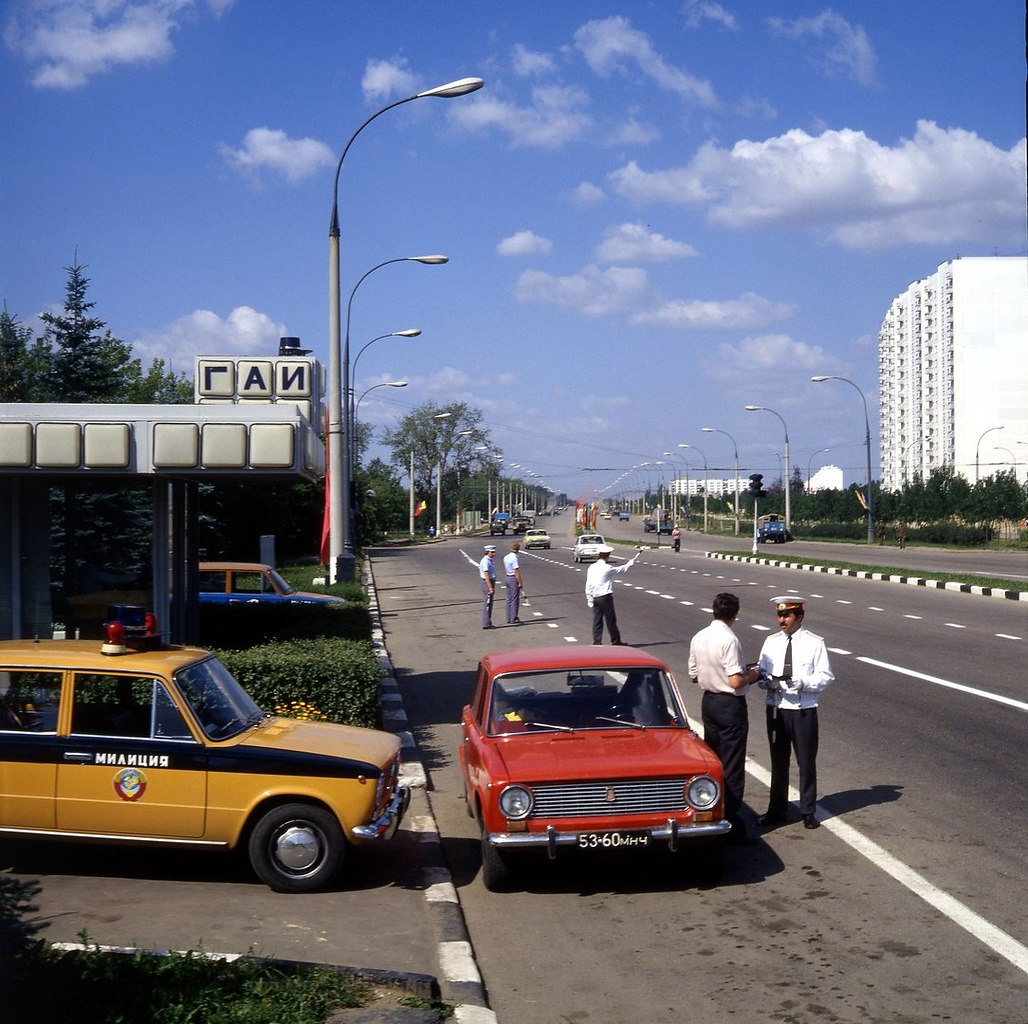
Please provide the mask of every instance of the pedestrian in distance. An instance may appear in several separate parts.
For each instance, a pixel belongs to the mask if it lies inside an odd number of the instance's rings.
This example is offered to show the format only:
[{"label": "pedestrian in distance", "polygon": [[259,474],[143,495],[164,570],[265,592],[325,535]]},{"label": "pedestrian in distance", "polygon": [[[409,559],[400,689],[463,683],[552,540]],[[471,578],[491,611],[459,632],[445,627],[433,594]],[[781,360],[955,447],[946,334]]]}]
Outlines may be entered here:
[{"label": "pedestrian in distance", "polygon": [[681,538],[681,529],[676,521],[671,534],[674,550],[677,554],[680,550]]},{"label": "pedestrian in distance", "polygon": [[495,559],[496,549],[494,545],[487,545],[483,548],[485,553],[479,564],[479,573],[483,596],[481,623],[483,629],[495,629],[491,621],[496,579]]},{"label": "pedestrian in distance", "polygon": [[519,542],[515,541],[510,544],[510,551],[503,558],[505,573],[506,599],[506,613],[507,623],[515,625],[520,624],[519,614],[521,594],[523,586],[520,568],[519,555],[520,546]]},{"label": "pedestrian in distance", "polygon": [[725,788],[725,816],[732,826],[729,842],[752,843],[740,814],[744,795],[746,753],[749,723],[746,697],[750,686],[761,678],[760,669],[745,664],[741,643],[733,630],[740,608],[739,598],[734,593],[724,592],[716,595],[712,603],[713,621],[693,636],[690,646],[688,667],[690,679],[702,689],[701,710],[705,741],[722,762]]},{"label": "pedestrian in distance", "polygon": [[612,645],[623,645],[615,610],[613,592],[613,578],[617,575],[627,572],[634,564],[638,557],[638,553],[622,566],[613,566],[609,564],[609,559],[614,549],[608,545],[602,545],[598,550],[597,560],[587,570],[585,590],[588,605],[592,610],[592,641],[595,646],[601,644],[603,639],[603,629],[605,623]]},{"label": "pedestrian in distance", "polygon": [[815,829],[820,826],[816,814],[817,788],[816,761],[819,743],[818,708],[820,694],[834,680],[824,640],[804,627],[805,599],[794,595],[771,598],[780,630],[766,638],[761,650],[758,665],[761,672],[760,688],[766,689],[766,720],[771,762],[771,779],[768,809],[757,821],[762,827],[785,823],[787,817],[788,785],[791,753],[795,754],[799,774],[800,812],[806,829]]},{"label": "pedestrian in distance", "polygon": [[899,548],[901,549],[905,549],[906,531],[905,523],[901,522],[896,526],[896,535]]}]

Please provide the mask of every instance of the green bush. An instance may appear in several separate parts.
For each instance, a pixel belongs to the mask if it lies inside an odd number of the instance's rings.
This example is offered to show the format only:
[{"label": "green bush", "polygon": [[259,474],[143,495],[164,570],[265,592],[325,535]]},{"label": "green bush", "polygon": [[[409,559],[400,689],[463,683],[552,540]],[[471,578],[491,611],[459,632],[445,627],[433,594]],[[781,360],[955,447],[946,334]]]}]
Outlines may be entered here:
[{"label": "green bush", "polygon": [[314,605],[252,602],[254,603],[206,604],[201,606],[199,617],[199,646],[206,647],[244,649],[279,638],[303,639],[327,636],[356,640],[371,638],[371,615],[366,603],[355,603]]},{"label": "green bush", "polygon": [[[320,636],[308,639],[281,640],[241,650],[218,650],[219,658],[264,711],[275,712],[276,707],[282,708],[286,717],[322,717],[327,721],[369,727],[378,727],[378,686],[383,671],[369,641]],[[290,704],[302,705],[300,710],[288,710]],[[307,706],[321,714],[307,713]]]}]

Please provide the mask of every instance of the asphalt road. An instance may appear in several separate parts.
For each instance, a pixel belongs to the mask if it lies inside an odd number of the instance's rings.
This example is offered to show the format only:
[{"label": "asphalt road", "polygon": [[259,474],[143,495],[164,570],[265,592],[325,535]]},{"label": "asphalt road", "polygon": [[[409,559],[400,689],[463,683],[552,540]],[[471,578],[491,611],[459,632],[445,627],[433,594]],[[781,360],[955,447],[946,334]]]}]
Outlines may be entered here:
[{"label": "asphalt road", "polygon": [[[555,548],[522,557],[528,601],[523,626],[481,631],[476,567],[484,540],[473,537],[375,553],[374,570],[386,641],[430,779],[429,795],[489,997],[500,1023],[661,1021],[686,1012],[690,1018],[818,1022],[987,1020],[996,1024],[1022,1023],[1028,999],[1028,932],[1023,891],[1028,803],[1022,773],[1028,706],[1028,604],[703,558],[698,547],[716,547],[691,534],[677,557],[667,545],[645,554],[614,593],[625,640],[662,656],[675,672],[695,720],[700,702],[686,675],[689,637],[709,620],[710,600],[722,588],[738,592],[744,604],[737,630],[751,659],[774,622],[768,598],[780,592],[801,592],[808,597],[808,625],[827,638],[837,679],[821,703],[820,831],[790,825],[767,833],[756,847],[732,847],[722,885],[700,890],[669,857],[620,854],[608,860],[544,862],[519,893],[490,894],[479,880],[478,836],[459,799],[455,754],[459,718],[478,658],[486,649],[589,642],[589,615],[583,596],[585,567],[572,565],[569,519],[560,516],[549,523]],[[750,693],[751,733],[747,801],[754,815],[765,809],[767,763],[760,692]]]}]

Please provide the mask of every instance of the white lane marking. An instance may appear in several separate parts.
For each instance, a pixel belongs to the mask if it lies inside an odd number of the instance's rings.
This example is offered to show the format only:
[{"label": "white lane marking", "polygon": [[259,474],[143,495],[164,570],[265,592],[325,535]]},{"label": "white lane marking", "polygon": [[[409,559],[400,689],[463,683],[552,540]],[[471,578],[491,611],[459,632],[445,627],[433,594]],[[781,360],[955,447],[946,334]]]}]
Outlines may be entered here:
[{"label": "white lane marking", "polygon": [[994,635],[998,638],[1014,640],[1018,640],[1023,639],[1019,636],[1016,636],[1002,633],[998,633]]},{"label": "white lane marking", "polygon": [[852,652],[848,650],[840,648],[834,647],[829,647],[828,650],[832,653],[849,656]]},{"label": "white lane marking", "polygon": [[[1012,937],[933,884],[865,835],[818,805],[818,818],[825,828],[913,893],[1022,971],[1028,974],[1028,949]],[[765,786],[770,788],[770,772],[747,758],[746,771]],[[799,792],[795,787],[789,786],[789,800],[796,804],[799,799]]]},{"label": "white lane marking", "polygon": [[918,620],[922,619],[922,616],[913,614],[904,614],[904,617],[910,619]]},{"label": "white lane marking", "polygon": [[1024,711],[1028,711],[1028,703],[983,690],[915,671],[867,657],[857,657],[858,661],[903,675],[915,678],[938,685],[988,699],[1017,708]]},{"label": "white lane marking", "polygon": [[679,602],[679,603],[685,606],[692,606],[693,602],[685,600],[683,600]]},{"label": "white lane marking", "polygon": [[564,636],[564,640],[570,643],[577,643],[578,641],[576,637],[570,636]]},{"label": "white lane marking", "polygon": [[854,602],[847,600],[841,599],[837,599],[836,603],[846,605],[850,605]]},{"label": "white lane marking", "polygon": [[967,626],[960,624],[952,623],[943,623],[948,627],[958,629],[963,629]]},{"label": "white lane marking", "polygon": [[883,608],[875,606],[869,606],[868,610],[878,612],[883,612],[884,610]]},{"label": "white lane marking", "polygon": [[750,627],[759,631],[771,631],[771,627],[766,625],[754,624]]}]

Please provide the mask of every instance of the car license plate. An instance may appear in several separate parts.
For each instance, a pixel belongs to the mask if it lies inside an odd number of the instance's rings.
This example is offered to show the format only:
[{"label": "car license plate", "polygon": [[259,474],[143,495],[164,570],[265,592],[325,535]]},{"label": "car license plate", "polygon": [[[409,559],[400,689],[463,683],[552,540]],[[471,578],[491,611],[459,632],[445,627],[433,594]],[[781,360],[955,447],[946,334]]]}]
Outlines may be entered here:
[{"label": "car license plate", "polygon": [[650,836],[648,832],[642,831],[611,831],[603,832],[581,833],[578,838],[578,846],[582,849],[588,849],[607,850],[645,847],[650,844]]}]

